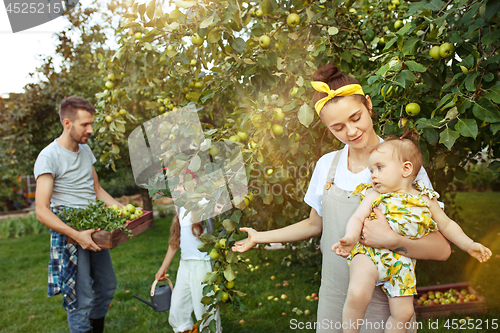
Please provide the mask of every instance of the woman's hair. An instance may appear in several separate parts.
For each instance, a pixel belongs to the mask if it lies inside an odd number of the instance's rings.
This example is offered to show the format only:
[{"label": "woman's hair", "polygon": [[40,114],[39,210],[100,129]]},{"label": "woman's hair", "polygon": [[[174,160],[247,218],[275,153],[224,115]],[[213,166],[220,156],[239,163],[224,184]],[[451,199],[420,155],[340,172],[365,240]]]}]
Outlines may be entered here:
[{"label": "woman's hair", "polygon": [[408,161],[412,163],[413,167],[413,171],[411,176],[416,177],[420,170],[422,166],[423,162],[423,158],[421,153],[418,147],[412,140],[403,138],[389,137],[385,139],[385,141],[377,145],[374,150],[377,150],[381,148],[386,146],[393,151],[393,157],[399,159],[403,163]]},{"label": "woman's hair", "polygon": [[[179,216],[177,213],[172,220],[172,224],[170,230],[169,245],[177,249],[180,245],[180,225]],[[196,223],[192,223],[191,228],[193,235],[199,238],[202,233],[203,233],[204,229],[200,221]]]},{"label": "woman's hair", "polygon": [[[315,71],[312,77],[313,81],[320,81],[328,84],[329,88],[333,90],[339,89],[341,87],[351,84],[359,84],[359,82],[353,77],[346,75],[338,70],[336,66],[332,64],[330,64],[322,67]],[[337,96],[327,102],[325,105],[346,97],[354,98],[365,105],[368,110],[370,111],[368,102],[365,96],[356,94],[349,96]],[[321,99],[327,96],[327,94],[322,92],[315,91],[313,98],[313,102],[314,104]]]}]

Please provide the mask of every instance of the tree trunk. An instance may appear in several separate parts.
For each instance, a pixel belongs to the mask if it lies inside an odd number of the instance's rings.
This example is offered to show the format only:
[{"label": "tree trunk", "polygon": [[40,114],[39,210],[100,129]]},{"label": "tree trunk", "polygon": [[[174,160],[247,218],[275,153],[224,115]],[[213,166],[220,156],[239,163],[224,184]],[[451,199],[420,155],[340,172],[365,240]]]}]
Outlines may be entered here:
[{"label": "tree trunk", "polygon": [[140,192],[143,203],[143,209],[146,211],[152,211],[153,209],[152,201],[148,193],[148,190],[143,188],[140,188]]}]

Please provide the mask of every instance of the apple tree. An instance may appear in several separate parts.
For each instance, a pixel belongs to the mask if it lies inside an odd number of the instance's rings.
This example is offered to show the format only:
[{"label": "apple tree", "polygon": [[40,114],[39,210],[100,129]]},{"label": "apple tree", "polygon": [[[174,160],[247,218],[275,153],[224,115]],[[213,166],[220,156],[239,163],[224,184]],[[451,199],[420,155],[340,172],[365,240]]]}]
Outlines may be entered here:
[{"label": "apple tree", "polygon": [[[500,1],[326,1],[230,0],[217,2],[205,0],[138,3],[132,0],[123,5],[125,12],[116,31],[119,46],[114,55],[88,61],[98,65],[106,82],[97,96],[99,135],[100,142],[106,143],[100,160],[113,167],[123,154],[121,147],[131,129],[146,121],[187,106],[196,107],[207,140],[195,142],[192,155],[179,154],[176,170],[182,165],[198,169],[217,158],[217,143],[234,143],[241,149],[251,192],[228,215],[217,220],[215,234],[204,238],[206,251],[217,250],[219,266],[206,281],[217,290],[213,299],[239,302],[238,292],[226,286],[234,280],[233,267],[236,261],[231,252],[216,247],[222,238],[229,249],[240,224],[263,230],[284,226],[303,219],[310,210],[302,201],[316,161],[322,154],[342,147],[314,113],[311,98],[313,91],[309,83],[311,75],[320,66],[333,62],[360,81],[365,92],[371,96],[378,119],[375,128],[381,136],[400,135],[407,129],[413,133],[424,156],[426,168],[438,192],[447,193],[453,189],[453,179],[465,177],[465,167],[479,151],[485,151],[493,161],[489,167],[498,171],[500,115],[499,107],[500,85],[498,81],[500,36],[498,12]],[[213,204],[217,199],[207,192],[208,185],[200,184],[192,189],[206,195]],[[306,261],[316,249],[315,244],[296,255]],[[166,140],[174,131],[157,133]],[[452,204],[453,197],[443,199]]]}]

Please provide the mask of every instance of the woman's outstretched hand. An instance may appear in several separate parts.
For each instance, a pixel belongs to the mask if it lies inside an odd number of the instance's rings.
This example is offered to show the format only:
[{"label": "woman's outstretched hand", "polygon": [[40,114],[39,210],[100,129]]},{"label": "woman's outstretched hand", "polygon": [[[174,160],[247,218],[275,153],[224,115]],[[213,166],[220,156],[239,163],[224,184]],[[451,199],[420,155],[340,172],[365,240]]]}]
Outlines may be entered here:
[{"label": "woman's outstretched hand", "polygon": [[256,231],[252,228],[247,228],[243,227],[239,229],[239,230],[248,234],[247,238],[237,242],[235,244],[232,248],[233,253],[234,252],[240,252],[242,253],[247,251],[254,247],[254,246],[258,244],[255,239],[256,237],[257,231]]}]

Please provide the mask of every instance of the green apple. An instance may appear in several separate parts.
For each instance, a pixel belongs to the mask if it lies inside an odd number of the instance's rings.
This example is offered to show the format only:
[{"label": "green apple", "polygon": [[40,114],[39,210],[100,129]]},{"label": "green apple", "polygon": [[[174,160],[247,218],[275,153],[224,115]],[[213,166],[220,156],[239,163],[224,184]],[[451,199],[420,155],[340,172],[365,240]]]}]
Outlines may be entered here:
[{"label": "green apple", "polygon": [[438,46],[434,46],[430,49],[429,54],[434,60],[439,60],[441,58],[440,53],[440,47]]},{"label": "green apple", "polygon": [[113,116],[116,118],[120,117],[121,116],[119,112],[115,112]]},{"label": "green apple", "polygon": [[240,138],[242,140],[246,140],[248,137],[249,136],[248,133],[239,131],[238,133],[237,131],[237,134]]},{"label": "green apple", "polygon": [[380,38],[378,43],[381,45],[385,45],[386,44],[386,40],[384,36],[383,36],[381,37]]},{"label": "green apple", "polygon": [[191,37],[191,42],[195,45],[199,45],[203,44],[204,40],[203,38],[196,33]]},{"label": "green apple", "polygon": [[124,207],[128,210],[126,211],[128,211],[132,214],[134,213],[136,209],[134,205],[133,204],[129,204]]},{"label": "green apple", "polygon": [[225,249],[226,247],[226,242],[227,240],[223,238],[221,239],[220,239],[218,243],[219,243],[220,248]]},{"label": "green apple", "polygon": [[220,255],[219,254],[217,250],[216,249],[212,249],[210,253],[210,257],[215,260],[219,258]]},{"label": "green apple", "polygon": [[190,61],[190,65],[194,66],[195,64],[196,66],[197,61],[195,59],[191,59]]},{"label": "green apple", "polygon": [[140,209],[136,209],[134,213],[137,217],[138,215],[138,217],[143,215],[143,211]]},{"label": "green apple", "polygon": [[128,218],[132,215],[131,214],[126,208],[123,208],[122,211],[122,215],[126,217],[127,218]]},{"label": "green apple", "polygon": [[273,119],[277,121],[282,121],[285,117],[285,115],[282,109],[280,108],[275,108],[273,112]]},{"label": "green apple", "polygon": [[406,107],[405,109],[407,114],[410,116],[415,116],[419,114],[421,110],[421,108],[419,104],[415,103],[409,103]]},{"label": "green apple", "polygon": [[262,48],[267,48],[270,44],[271,40],[269,36],[266,35],[262,35],[259,40],[259,43]]},{"label": "green apple", "polygon": [[137,215],[133,214],[130,215],[130,220],[133,220],[137,218]]},{"label": "green apple", "polygon": [[250,150],[255,150],[257,148],[257,144],[253,139],[249,141],[248,146]]},{"label": "green apple", "polygon": [[115,211],[119,211],[120,209],[118,205],[112,205],[109,207]]},{"label": "green apple", "polygon": [[128,112],[124,109],[120,109],[119,112],[120,115],[126,115],[127,113]]},{"label": "green apple", "polygon": [[121,72],[120,75],[122,78],[126,77],[126,73],[125,72]]},{"label": "green apple", "polygon": [[201,82],[195,82],[195,83],[194,87],[197,88],[202,88],[202,86],[203,86]]},{"label": "green apple", "polygon": [[296,133],[293,133],[293,132],[289,134],[290,139],[293,135],[294,136],[295,142],[299,142],[301,137],[300,134]]},{"label": "green apple", "polygon": [[406,124],[408,120],[408,118],[401,118],[398,123],[398,127],[401,128],[405,127]]},{"label": "green apple", "polygon": [[166,111],[165,110],[165,108],[166,107],[163,106],[159,107],[159,111],[162,112]]},{"label": "green apple", "polygon": [[280,298],[283,300],[287,299],[289,297],[285,294],[282,294]]},{"label": "green apple", "polygon": [[136,32],[134,37],[136,38],[134,39],[138,39],[142,38],[142,33],[138,32]]},{"label": "green apple", "polygon": [[233,288],[235,284],[234,279],[233,281],[229,281],[226,286],[227,289],[231,289]]},{"label": "green apple", "polygon": [[254,197],[254,196],[251,192],[247,194],[246,197],[247,198],[248,198],[250,202],[253,201]]},{"label": "green apple", "polygon": [[263,120],[261,115],[254,115],[252,118],[252,122],[255,127],[261,127],[263,123]]},{"label": "green apple", "polygon": [[[267,175],[271,175],[273,173],[273,169],[271,168],[269,168],[266,172]],[[273,277],[272,275],[271,280],[274,280],[274,276]]]},{"label": "green apple", "polygon": [[364,37],[365,41],[370,42],[375,38],[375,32],[373,30],[369,29],[364,32]]},{"label": "green apple", "polygon": [[282,125],[278,124],[273,124],[272,129],[272,130],[275,135],[279,135],[283,134],[283,132],[284,130]]},{"label": "green apple", "polygon": [[403,21],[401,20],[396,20],[394,24],[394,28],[397,29],[399,29],[403,27],[404,25]]},{"label": "green apple", "polygon": [[255,16],[260,17],[263,15],[263,12],[260,8],[255,11]]},{"label": "green apple", "polygon": [[229,137],[229,140],[237,142],[241,142],[241,141],[240,137],[236,135],[233,135]]},{"label": "green apple", "polygon": [[221,297],[221,301],[226,302],[229,298],[229,294],[227,292],[223,292]]},{"label": "green apple", "polygon": [[113,81],[115,80],[115,75],[112,73],[111,72],[108,76],[108,80]]},{"label": "green apple", "polygon": [[114,87],[114,83],[111,81],[107,81],[105,84],[105,85],[108,89],[112,89]]},{"label": "green apple", "polygon": [[210,148],[209,151],[210,155],[215,156],[219,154],[220,150],[217,146],[214,146]]},{"label": "green apple", "polygon": [[111,123],[113,121],[113,117],[108,115],[108,116],[105,117],[105,121],[109,123]]},{"label": "green apple", "polygon": [[293,97],[295,97],[297,95],[299,88],[295,86],[294,86],[290,92],[290,96]]},{"label": "green apple", "polygon": [[300,22],[300,18],[298,14],[294,13],[291,13],[287,18],[287,23],[290,27],[294,27]]},{"label": "green apple", "polygon": [[171,45],[168,45],[167,47],[167,51],[171,51],[175,48]]},{"label": "green apple", "polygon": [[450,43],[443,43],[439,48],[439,55],[443,58],[447,58],[452,56],[455,50],[455,47]]}]

